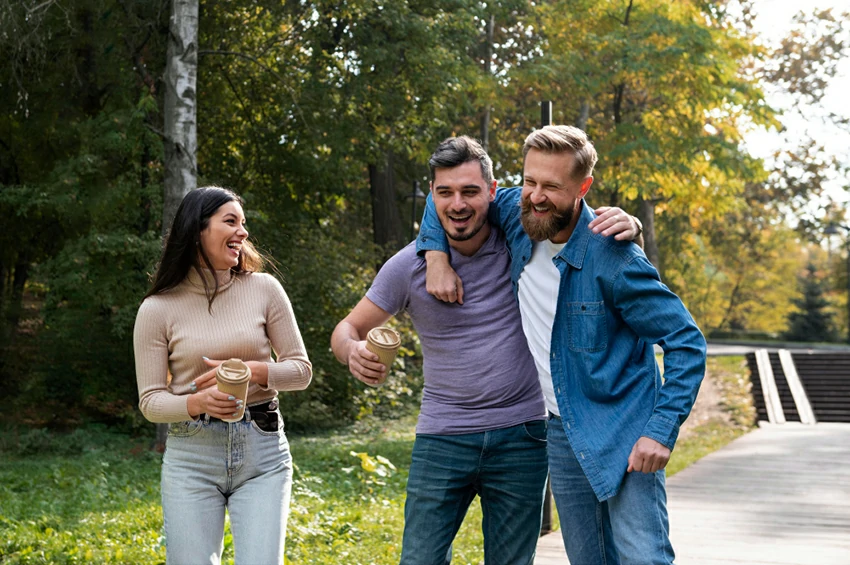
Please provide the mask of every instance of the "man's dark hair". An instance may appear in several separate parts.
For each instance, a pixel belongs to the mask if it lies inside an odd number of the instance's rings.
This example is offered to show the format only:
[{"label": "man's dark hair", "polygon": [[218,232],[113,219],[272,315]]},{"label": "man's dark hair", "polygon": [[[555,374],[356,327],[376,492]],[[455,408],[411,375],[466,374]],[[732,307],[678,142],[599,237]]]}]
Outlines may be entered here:
[{"label": "man's dark hair", "polygon": [[492,161],[480,143],[468,136],[449,137],[439,144],[429,160],[430,178],[433,183],[436,169],[453,168],[468,162],[475,161],[479,162],[483,179],[489,185],[493,180]]}]

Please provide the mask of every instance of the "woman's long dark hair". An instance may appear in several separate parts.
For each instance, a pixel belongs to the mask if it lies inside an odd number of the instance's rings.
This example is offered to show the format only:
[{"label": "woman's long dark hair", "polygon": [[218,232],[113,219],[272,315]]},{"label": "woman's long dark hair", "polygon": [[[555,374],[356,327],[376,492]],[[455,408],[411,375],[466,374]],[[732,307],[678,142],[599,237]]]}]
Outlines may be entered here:
[{"label": "woman's long dark hair", "polygon": [[[177,286],[188,276],[190,269],[195,269],[203,283],[210,309],[219,289],[218,277],[213,277],[215,287],[211,288],[207,277],[203,276],[202,267],[214,272],[213,267],[200,242],[200,233],[208,227],[210,218],[222,205],[234,201],[243,206],[243,200],[231,190],[211,186],[197,189],[192,191],[184,197],[177,211],[171,227],[165,239],[163,251],[149,290],[144,298],[167,291]],[[261,271],[266,261],[264,256],[256,250],[249,240],[244,240],[237,265],[230,269],[234,276],[239,273]]]}]

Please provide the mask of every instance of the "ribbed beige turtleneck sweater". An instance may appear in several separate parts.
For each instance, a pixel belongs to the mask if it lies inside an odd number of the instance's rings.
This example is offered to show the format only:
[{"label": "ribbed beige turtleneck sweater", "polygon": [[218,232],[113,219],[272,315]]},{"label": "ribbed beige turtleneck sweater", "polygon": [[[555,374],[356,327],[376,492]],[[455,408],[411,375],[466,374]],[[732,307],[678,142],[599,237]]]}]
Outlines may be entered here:
[{"label": "ribbed beige turtleneck sweater", "polygon": [[[265,388],[253,383],[249,384],[247,406],[276,398],[277,391],[305,389],[312,378],[312,369],[288,298],[279,282],[271,275],[260,273],[246,273],[233,276],[221,284],[210,313],[200,277],[192,270],[186,280],[173,289],[147,298],[140,307],[134,327],[135,362],[141,412],[150,422],[165,423],[191,420],[187,407],[190,382],[211,369],[203,361],[203,356],[217,360],[237,358],[247,361],[265,361],[268,365],[268,384]],[[220,278],[231,276],[228,271],[221,271]],[[273,348],[276,354],[277,363],[270,357]],[[172,376],[171,383],[166,382],[169,370]]]}]

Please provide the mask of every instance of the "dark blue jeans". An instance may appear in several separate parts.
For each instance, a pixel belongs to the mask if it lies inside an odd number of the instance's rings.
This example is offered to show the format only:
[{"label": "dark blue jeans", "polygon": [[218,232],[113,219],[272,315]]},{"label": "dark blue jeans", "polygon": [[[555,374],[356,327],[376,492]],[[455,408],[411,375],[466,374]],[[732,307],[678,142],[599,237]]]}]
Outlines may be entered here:
[{"label": "dark blue jeans", "polygon": [[408,481],[401,565],[445,565],[451,561],[451,544],[474,497],[480,495],[483,514],[485,565],[530,565],[533,561],[541,524],[543,496],[547,474],[546,421],[532,421],[512,427],[462,435],[416,435]]},{"label": "dark blue jeans", "polygon": [[570,562],[579,565],[668,565],[673,563],[674,555],[669,538],[669,528],[666,504],[665,473],[663,469],[650,475],[636,472],[626,474],[618,494],[602,502],[598,501],[576,458],[559,418],[551,417],[548,429],[548,449],[552,491],[558,511],[562,535]]}]

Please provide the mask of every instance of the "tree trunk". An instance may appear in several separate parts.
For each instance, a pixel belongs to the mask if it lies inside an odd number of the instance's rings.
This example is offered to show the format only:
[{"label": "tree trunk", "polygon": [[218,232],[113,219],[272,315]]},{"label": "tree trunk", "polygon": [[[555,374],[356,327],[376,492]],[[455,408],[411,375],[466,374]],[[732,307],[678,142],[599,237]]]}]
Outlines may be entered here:
[{"label": "tree trunk", "polygon": [[373,237],[376,244],[385,250],[385,259],[390,253],[400,249],[403,242],[403,230],[396,197],[393,168],[393,156],[391,152],[386,152],[381,163],[369,165],[370,190],[372,206],[373,226]]},{"label": "tree trunk", "polygon": [[490,107],[486,106],[483,111],[481,118],[480,127],[480,138],[481,144],[485,151],[489,150],[488,149],[489,141],[489,124],[491,113]]},{"label": "tree trunk", "polygon": [[[197,139],[196,102],[199,0],[173,0],[169,27],[167,57],[165,74],[164,119],[165,148],[164,163],[165,167],[162,233],[167,234],[180,203],[186,194],[197,187],[197,165],[196,161]],[[168,428],[167,424],[157,424],[154,448],[160,452],[164,451]]]},{"label": "tree trunk", "polygon": [[[487,24],[483,58],[484,62],[483,65],[485,74],[489,76],[492,74],[492,67],[491,63],[493,52],[494,32],[495,18],[492,13],[489,17]],[[489,123],[491,115],[491,109],[489,103],[483,109],[480,123],[481,143],[485,151],[488,151],[489,141]]]},{"label": "tree trunk", "polygon": [[165,162],[163,216],[163,234],[168,230],[180,203],[186,194],[197,187],[197,174],[196,151],[197,147],[196,96],[199,0],[173,0],[172,14],[170,19],[165,80],[164,108]]},{"label": "tree trunk", "polygon": [[589,117],[589,113],[590,107],[589,102],[586,100],[581,104],[579,116],[576,123],[576,127],[586,132],[587,124]]},{"label": "tree trunk", "polygon": [[8,304],[7,316],[8,324],[13,336],[19,322],[23,309],[23,295],[25,286],[29,276],[30,265],[29,254],[25,252],[19,255],[14,267],[10,300]]},{"label": "tree trunk", "polygon": [[660,273],[661,272],[660,257],[657,242],[654,231],[654,211],[655,201],[646,199],[639,197],[638,200],[639,207],[638,216],[643,225],[644,249],[647,257]]},{"label": "tree trunk", "polygon": [[1,352],[8,344],[12,338],[14,330],[9,324],[8,315],[9,300],[6,295],[6,286],[7,280],[11,275],[6,265],[0,262],[0,339],[4,340],[0,348]]}]

